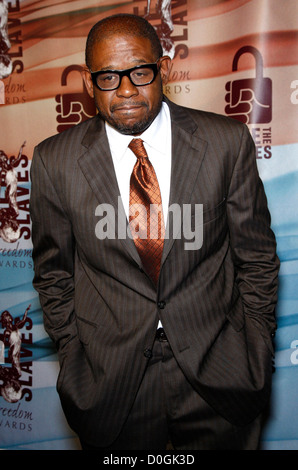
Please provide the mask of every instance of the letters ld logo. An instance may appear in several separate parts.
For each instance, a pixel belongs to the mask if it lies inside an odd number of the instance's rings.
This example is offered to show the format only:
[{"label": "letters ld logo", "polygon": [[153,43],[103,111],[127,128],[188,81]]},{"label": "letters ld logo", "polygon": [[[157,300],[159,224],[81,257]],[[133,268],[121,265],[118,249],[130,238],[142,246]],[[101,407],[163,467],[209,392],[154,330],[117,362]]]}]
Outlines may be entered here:
[{"label": "letters ld logo", "polygon": [[238,71],[238,62],[241,56],[246,53],[252,54],[255,60],[255,78],[247,78],[230,81],[226,83],[226,91],[228,92],[225,97],[227,104],[225,108],[225,112],[229,116],[247,124],[258,124],[271,122],[272,116],[272,82],[270,78],[263,77],[263,60],[259,50],[252,46],[244,46],[237,51],[233,60],[232,71]]}]

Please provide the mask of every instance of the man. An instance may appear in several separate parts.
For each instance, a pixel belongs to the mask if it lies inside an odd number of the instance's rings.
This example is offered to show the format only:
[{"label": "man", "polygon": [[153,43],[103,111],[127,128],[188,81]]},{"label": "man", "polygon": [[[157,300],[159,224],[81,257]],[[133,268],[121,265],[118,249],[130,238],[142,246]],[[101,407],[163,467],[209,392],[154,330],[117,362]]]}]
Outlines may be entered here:
[{"label": "man", "polygon": [[[165,449],[169,440],[175,449],[257,449],[262,413],[267,404],[270,392],[278,263],[265,195],[257,172],[254,145],[245,125],[225,117],[177,106],[162,96],[162,85],[167,81],[171,59],[164,57],[154,29],[143,19],[129,15],[116,15],[96,24],[89,34],[86,49],[86,69],[83,74],[88,93],[95,99],[98,116],[37,146],[32,163],[32,213],[35,275],[34,284],[40,295],[46,329],[57,346],[61,368],[57,385],[64,411],[71,427],[78,433],[84,449]],[[144,206],[141,197],[151,197],[153,186],[157,200],[148,207],[158,209],[154,240],[144,237],[140,212],[128,208]],[[142,140],[148,156],[135,156],[130,143],[137,138]],[[157,242],[156,255],[151,252],[151,243]]]}]

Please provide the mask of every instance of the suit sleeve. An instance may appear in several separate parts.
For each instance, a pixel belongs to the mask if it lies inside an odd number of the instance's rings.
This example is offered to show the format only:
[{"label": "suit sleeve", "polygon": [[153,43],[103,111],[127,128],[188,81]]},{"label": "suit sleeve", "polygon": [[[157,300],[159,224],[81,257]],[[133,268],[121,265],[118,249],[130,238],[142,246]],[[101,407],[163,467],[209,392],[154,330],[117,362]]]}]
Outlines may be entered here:
[{"label": "suit sleeve", "polygon": [[277,300],[277,278],[279,266],[279,262],[276,252],[276,244],[275,237],[270,227],[271,220],[268,208],[267,201],[262,182],[259,176],[256,161],[255,145],[247,127],[244,126],[240,149],[230,184],[227,203],[228,219],[233,260],[236,270],[236,279],[243,303],[245,315],[251,318],[264,336],[266,341],[270,343],[270,335],[273,336],[276,328],[275,315],[275,308]]},{"label": "suit sleeve", "polygon": [[74,315],[74,283],[73,270],[74,240],[70,221],[63,208],[59,197],[55,189],[53,182],[47,172],[37,147],[34,152],[31,168],[31,187],[30,208],[32,224],[33,257],[35,273],[33,284],[39,295],[41,306],[43,311],[45,328],[57,348],[60,360],[68,343],[77,336],[76,325]]}]

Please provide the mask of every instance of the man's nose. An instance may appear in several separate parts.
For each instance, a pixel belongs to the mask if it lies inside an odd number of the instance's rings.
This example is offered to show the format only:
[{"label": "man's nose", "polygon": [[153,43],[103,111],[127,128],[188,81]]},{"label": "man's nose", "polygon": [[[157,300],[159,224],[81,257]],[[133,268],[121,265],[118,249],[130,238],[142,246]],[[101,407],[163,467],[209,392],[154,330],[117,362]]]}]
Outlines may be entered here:
[{"label": "man's nose", "polygon": [[120,85],[116,91],[118,96],[126,97],[127,98],[136,95],[138,95],[138,90],[136,86],[132,83],[128,76],[123,76],[121,81]]}]

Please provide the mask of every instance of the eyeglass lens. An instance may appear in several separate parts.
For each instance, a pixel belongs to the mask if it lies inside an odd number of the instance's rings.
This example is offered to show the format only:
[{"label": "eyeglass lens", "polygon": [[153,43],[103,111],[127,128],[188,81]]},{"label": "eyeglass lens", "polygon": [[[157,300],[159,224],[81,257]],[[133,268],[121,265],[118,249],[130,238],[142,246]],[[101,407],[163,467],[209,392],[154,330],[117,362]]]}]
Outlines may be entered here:
[{"label": "eyeglass lens", "polygon": [[[147,67],[143,67],[132,71],[126,74],[130,79],[133,84],[137,86],[142,86],[150,83],[154,78],[154,72],[151,68]],[[107,90],[111,90],[116,88],[119,86],[121,78],[120,77],[125,74],[121,74],[115,72],[109,72],[105,73],[102,73],[97,76],[97,85],[102,89]]]}]

